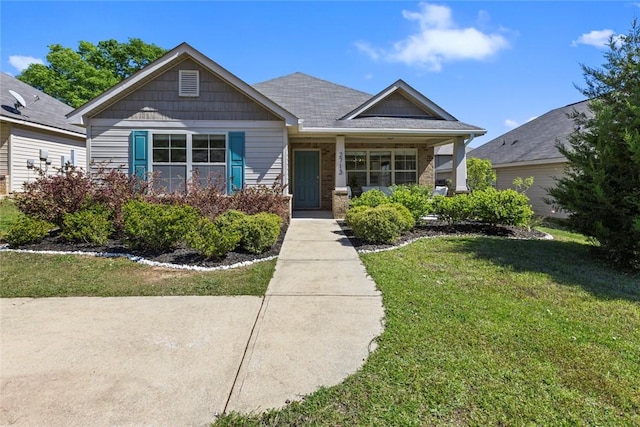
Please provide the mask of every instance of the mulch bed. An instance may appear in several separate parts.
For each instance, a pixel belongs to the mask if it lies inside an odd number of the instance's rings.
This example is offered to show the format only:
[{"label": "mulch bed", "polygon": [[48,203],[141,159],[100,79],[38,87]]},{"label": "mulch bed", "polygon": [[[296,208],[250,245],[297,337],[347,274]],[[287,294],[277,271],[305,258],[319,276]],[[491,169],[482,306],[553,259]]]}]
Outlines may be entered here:
[{"label": "mulch bed", "polygon": [[191,249],[184,247],[179,247],[169,252],[162,252],[138,251],[126,248],[122,240],[111,240],[105,245],[101,246],[85,243],[71,243],[66,241],[58,234],[44,239],[41,243],[21,246],[15,249],[36,250],[34,251],[94,252],[114,254],[127,254],[141,257],[150,261],[161,263],[202,267],[210,268],[228,266],[240,263],[250,262],[274,256],[278,256],[287,230],[286,224],[282,229],[275,245],[268,251],[258,255],[239,250],[230,252],[220,259],[207,259]]},{"label": "mulch bed", "polygon": [[[153,262],[211,268],[234,265],[239,263],[250,262],[278,255],[287,229],[286,225],[282,230],[276,243],[268,252],[258,255],[242,251],[232,251],[222,258],[216,259],[207,259],[190,249],[181,246],[170,252],[162,253],[132,250],[125,247],[122,240],[113,240],[102,246],[88,244],[67,242],[59,235],[54,235],[45,239],[41,243],[22,246],[16,249],[23,249],[39,251],[92,252],[98,252],[116,254],[128,254],[141,257]],[[506,226],[495,226],[479,223],[466,223],[450,226],[445,223],[435,221],[425,225],[418,226],[408,233],[404,234],[394,245],[386,244],[373,244],[360,240],[354,236],[352,230],[345,225],[343,221],[339,221],[343,231],[357,251],[373,251],[393,248],[407,242],[423,237],[450,236],[492,236],[506,238],[529,239],[541,239],[545,237],[545,233],[520,227]]]},{"label": "mulch bed", "polygon": [[395,244],[371,244],[355,237],[351,229],[342,221],[340,224],[343,231],[357,251],[362,252],[389,249],[420,238],[425,237],[466,236],[487,236],[518,239],[542,239],[546,237],[546,234],[533,229],[529,230],[522,227],[508,226],[498,225],[494,226],[482,223],[468,222],[451,226],[443,222],[437,221],[433,221],[427,224],[417,226],[409,232],[401,236]]}]

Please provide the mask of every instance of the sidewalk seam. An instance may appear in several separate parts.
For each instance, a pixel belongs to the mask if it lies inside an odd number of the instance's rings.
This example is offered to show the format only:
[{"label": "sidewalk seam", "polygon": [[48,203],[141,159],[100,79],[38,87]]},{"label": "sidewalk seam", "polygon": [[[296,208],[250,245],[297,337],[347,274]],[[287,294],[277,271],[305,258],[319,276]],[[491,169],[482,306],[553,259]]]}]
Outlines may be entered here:
[{"label": "sidewalk seam", "polygon": [[253,324],[238,367],[227,398],[223,409],[222,414],[226,414],[230,401],[232,397],[243,366],[246,357],[259,320],[264,306],[267,295],[263,295],[262,298],[261,304],[256,316],[255,320]]}]

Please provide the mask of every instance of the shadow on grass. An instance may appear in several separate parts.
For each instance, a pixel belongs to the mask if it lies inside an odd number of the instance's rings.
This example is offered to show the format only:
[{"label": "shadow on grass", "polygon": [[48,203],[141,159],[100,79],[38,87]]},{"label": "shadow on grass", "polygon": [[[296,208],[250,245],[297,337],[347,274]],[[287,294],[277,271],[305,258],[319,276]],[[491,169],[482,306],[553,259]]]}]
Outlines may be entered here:
[{"label": "shadow on grass", "polygon": [[597,297],[605,299],[623,299],[633,301],[640,301],[640,273],[619,271],[594,257],[591,247],[580,243],[543,240],[513,240],[486,238],[467,239],[459,250],[471,253],[476,257],[483,259],[517,272],[533,272],[545,274],[553,278],[558,283],[571,286],[579,286]]}]

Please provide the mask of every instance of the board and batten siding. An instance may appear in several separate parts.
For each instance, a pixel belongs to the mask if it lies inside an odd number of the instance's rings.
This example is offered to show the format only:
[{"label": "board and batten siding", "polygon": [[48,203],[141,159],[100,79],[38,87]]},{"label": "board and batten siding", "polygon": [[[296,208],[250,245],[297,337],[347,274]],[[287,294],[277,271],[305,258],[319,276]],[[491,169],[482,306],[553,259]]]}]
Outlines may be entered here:
[{"label": "board and batten siding", "polygon": [[[148,120],[152,121],[171,120],[187,121],[192,120],[233,120],[272,121],[281,119],[217,76],[191,59],[188,59],[177,64],[102,111],[93,116],[94,118],[128,120]],[[199,96],[193,97],[179,96],[179,70],[198,70],[200,79]]]},{"label": "board and batten siding", "polygon": [[545,203],[544,199],[549,198],[546,189],[555,186],[555,180],[552,178],[562,176],[564,171],[565,163],[555,163],[553,164],[495,168],[497,177],[496,188],[500,190],[505,189],[514,188],[513,181],[518,177],[526,178],[532,176],[534,177],[534,182],[531,188],[526,191],[526,195],[530,198],[533,209],[536,215],[547,217],[562,218],[567,218],[566,212],[560,211],[555,211],[551,205]]},{"label": "board and batten siding", "polygon": [[75,150],[75,157],[76,165],[84,169],[86,165],[86,152],[84,135],[80,135],[77,139],[47,132],[38,132],[14,126],[12,132],[10,153],[11,173],[11,181],[10,185],[11,191],[22,191],[22,183],[34,181],[37,175],[34,170],[27,169],[27,160],[33,159],[36,166],[40,166],[39,156],[41,148],[48,151],[48,159],[52,162],[48,167],[48,174],[56,174],[56,168],[62,167],[61,160],[62,156],[70,157],[71,150]]},{"label": "board and batten siding", "polygon": [[424,110],[401,94],[397,92],[390,95],[386,98],[361,114],[362,117],[371,116],[394,117],[419,117],[428,118],[433,117],[433,115]]},{"label": "board and batten siding", "polygon": [[[244,128],[239,124],[234,127],[216,128],[212,127],[200,128],[177,128],[173,129],[165,127],[156,128],[164,133],[169,132],[182,133],[186,132],[199,133],[224,133],[240,131],[245,133],[245,183],[249,186],[260,184],[271,186],[276,178],[282,175],[284,170],[284,163],[283,154],[287,136],[284,125],[276,127],[258,127]],[[91,157],[95,164],[110,168],[122,167],[124,171],[128,171],[129,163],[129,138],[132,130],[147,130],[153,134],[154,125],[150,122],[148,128],[131,128],[91,126],[89,132],[91,140]],[[94,173],[95,168],[91,168]]]}]

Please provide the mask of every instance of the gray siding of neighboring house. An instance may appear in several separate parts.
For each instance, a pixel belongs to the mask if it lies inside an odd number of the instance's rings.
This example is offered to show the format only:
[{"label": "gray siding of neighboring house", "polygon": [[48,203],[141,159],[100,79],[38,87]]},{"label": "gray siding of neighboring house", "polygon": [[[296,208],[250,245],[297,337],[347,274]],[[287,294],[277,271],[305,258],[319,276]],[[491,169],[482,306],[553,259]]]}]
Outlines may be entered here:
[{"label": "gray siding of neighboring house", "polygon": [[526,194],[530,198],[535,214],[545,217],[563,218],[567,217],[566,213],[561,211],[555,213],[552,206],[545,203],[544,199],[549,198],[546,189],[555,186],[555,182],[553,177],[559,177],[563,175],[565,163],[556,163],[552,164],[496,168],[497,179],[496,186],[497,189],[503,189],[514,188],[513,184],[513,180],[518,177],[526,178],[530,176],[534,176],[534,184],[527,190]]},{"label": "gray siding of neighboring house", "polygon": [[395,92],[360,115],[364,117],[370,116],[385,117],[432,117],[432,115],[428,113],[399,93]]},{"label": "gray siding of neighboring house", "polygon": [[[105,119],[132,120],[238,120],[271,121],[280,119],[257,103],[191,59],[181,62],[92,117]],[[198,97],[179,97],[179,70],[199,70],[200,87]]]},{"label": "gray siding of neighboring house", "polygon": [[[48,174],[56,173],[56,168],[62,167],[61,156],[70,156],[71,150],[75,150],[75,159],[78,166],[84,168],[86,164],[86,152],[84,135],[75,138],[44,131],[35,131],[13,125],[10,151],[11,173],[11,180],[10,187],[11,191],[21,191],[23,182],[32,181],[37,177],[35,172],[27,168],[27,159],[35,159],[35,165],[40,167],[39,154],[41,149],[47,150],[51,164],[48,168]],[[43,161],[42,167],[46,166]]]},{"label": "gray siding of neighboring house", "polygon": [[[260,184],[271,185],[277,177],[281,175],[285,169],[283,154],[287,136],[283,122],[281,126],[243,128],[241,122],[233,127],[217,128],[213,127],[201,128],[177,128],[172,130],[178,133],[185,132],[210,133],[240,131],[245,133],[245,181],[248,186]],[[154,127],[151,121],[145,129],[119,128],[92,126],[88,129],[91,140],[91,157],[95,164],[110,168],[123,167],[123,171],[128,171],[129,163],[129,138],[132,130],[147,130],[153,133]],[[164,132],[171,130],[165,127],[159,128]],[[97,170],[94,165],[91,171]]]}]

